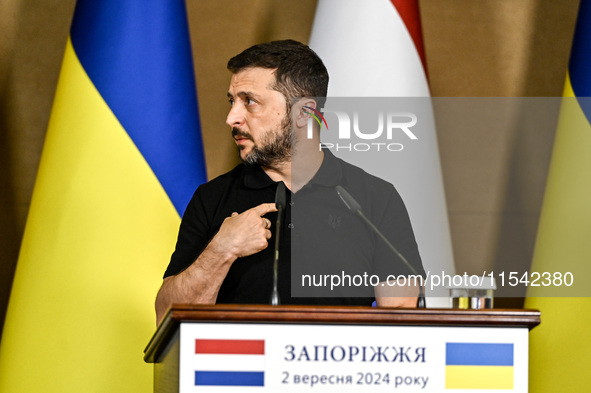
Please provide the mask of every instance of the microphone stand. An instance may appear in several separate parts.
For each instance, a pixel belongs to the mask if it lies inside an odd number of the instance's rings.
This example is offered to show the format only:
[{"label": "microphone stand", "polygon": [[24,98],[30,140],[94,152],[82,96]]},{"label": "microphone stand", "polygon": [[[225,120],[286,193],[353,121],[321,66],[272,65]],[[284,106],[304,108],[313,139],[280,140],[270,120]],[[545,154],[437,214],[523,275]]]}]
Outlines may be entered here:
[{"label": "microphone stand", "polygon": [[[414,275],[419,276],[417,271],[408,261],[392,244],[381,232],[363,213],[359,204],[344,188],[337,184],[336,189],[337,193],[348,209],[359,216],[385,243],[411,271]],[[419,285],[419,293],[417,301],[417,308],[426,308],[426,303],[424,289],[423,285]]]},{"label": "microphone stand", "polygon": [[275,236],[275,242],[273,258],[273,286],[271,295],[270,304],[275,306],[280,304],[280,300],[278,290],[278,271],[279,251],[283,214],[286,204],[286,188],[284,182],[279,182],[277,185],[275,201],[277,209],[277,214]]}]

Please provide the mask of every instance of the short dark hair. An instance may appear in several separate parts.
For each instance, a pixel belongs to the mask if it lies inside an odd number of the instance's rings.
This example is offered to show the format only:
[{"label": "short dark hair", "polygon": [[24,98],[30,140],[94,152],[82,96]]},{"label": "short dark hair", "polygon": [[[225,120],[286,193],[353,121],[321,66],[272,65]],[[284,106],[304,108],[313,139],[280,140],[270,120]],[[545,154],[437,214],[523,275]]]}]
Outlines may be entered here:
[{"label": "short dark hair", "polygon": [[294,40],[279,40],[252,46],[229,60],[227,67],[234,74],[246,69],[256,67],[274,69],[276,82],[273,88],[284,95],[288,103],[294,98],[301,97],[326,97],[329,77],[328,72],[322,61],[316,53],[306,45]]}]

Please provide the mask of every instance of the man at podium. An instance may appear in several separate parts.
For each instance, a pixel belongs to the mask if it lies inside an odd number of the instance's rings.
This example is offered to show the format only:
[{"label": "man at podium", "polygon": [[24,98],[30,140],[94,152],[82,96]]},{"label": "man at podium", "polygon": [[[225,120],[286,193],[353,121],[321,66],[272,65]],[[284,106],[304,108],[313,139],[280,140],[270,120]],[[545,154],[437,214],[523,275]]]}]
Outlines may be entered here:
[{"label": "man at podium", "polygon": [[[276,287],[281,304],[371,305],[375,297],[378,307],[415,307],[421,281],[405,280],[410,275],[424,276],[424,271],[408,215],[402,199],[392,185],[334,156],[330,149],[320,148],[320,125],[310,120],[322,118],[321,110],[328,85],[328,73],[321,59],[307,46],[293,40],[283,40],[253,46],[229,60],[228,67],[232,75],[227,95],[231,106],[226,122],[230,126],[242,163],[229,172],[199,187],[190,202],[183,217],[176,246],[156,300],[157,320],[161,320],[172,304],[208,304],[221,303],[268,304]],[[350,204],[358,205],[356,212]]]}]

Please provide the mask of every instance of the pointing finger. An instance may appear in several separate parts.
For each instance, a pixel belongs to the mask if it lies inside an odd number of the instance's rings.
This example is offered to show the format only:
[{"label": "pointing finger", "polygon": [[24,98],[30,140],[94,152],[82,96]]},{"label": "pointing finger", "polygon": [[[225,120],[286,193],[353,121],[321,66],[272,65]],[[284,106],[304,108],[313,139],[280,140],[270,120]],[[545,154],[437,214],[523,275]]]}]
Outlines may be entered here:
[{"label": "pointing finger", "polygon": [[266,214],[270,212],[274,212],[278,210],[277,209],[275,203],[263,203],[251,209],[254,211],[261,217]]}]

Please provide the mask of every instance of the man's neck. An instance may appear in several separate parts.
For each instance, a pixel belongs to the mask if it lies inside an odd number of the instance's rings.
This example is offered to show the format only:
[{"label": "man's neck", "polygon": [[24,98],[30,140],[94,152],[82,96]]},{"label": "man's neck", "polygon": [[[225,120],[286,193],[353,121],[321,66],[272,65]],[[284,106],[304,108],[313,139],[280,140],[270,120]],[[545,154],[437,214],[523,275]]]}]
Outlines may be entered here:
[{"label": "man's neck", "polygon": [[291,189],[291,162],[287,160],[272,166],[263,166],[262,168],[265,173],[275,182],[281,181],[285,184],[288,189]]},{"label": "man's neck", "polygon": [[294,167],[292,160],[286,161],[274,166],[262,168],[271,179],[276,182],[282,181],[291,192],[296,193],[312,179],[319,169],[324,159],[324,153],[320,150],[308,150],[296,155],[296,163]]}]

